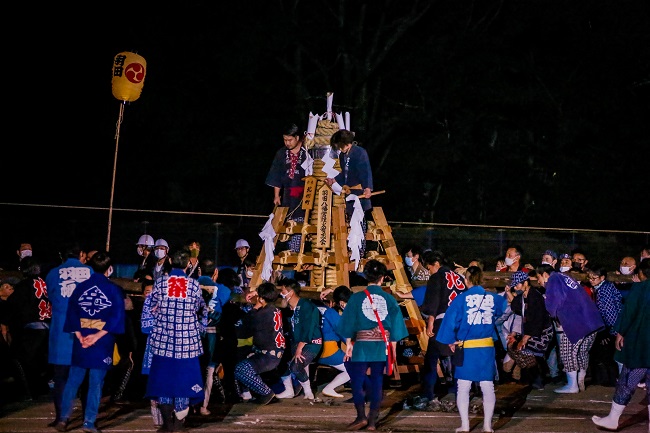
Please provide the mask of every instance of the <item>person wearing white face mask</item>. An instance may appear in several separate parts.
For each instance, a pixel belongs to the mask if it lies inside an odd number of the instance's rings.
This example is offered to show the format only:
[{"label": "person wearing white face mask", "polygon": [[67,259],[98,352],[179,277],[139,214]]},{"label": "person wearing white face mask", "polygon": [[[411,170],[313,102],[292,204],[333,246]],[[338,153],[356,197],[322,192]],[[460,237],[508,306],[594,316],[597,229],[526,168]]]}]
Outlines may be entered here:
[{"label": "person wearing white face mask", "polygon": [[559,271],[564,273],[569,271],[571,269],[572,265],[571,255],[566,253],[560,256],[560,264]]},{"label": "person wearing white face mask", "polygon": [[605,324],[605,329],[598,332],[590,353],[591,385],[614,386],[622,365],[617,366],[614,360],[616,331],[614,331],[614,326],[622,308],[622,294],[612,282],[607,280],[607,270],[603,267],[596,266],[588,270],[588,279],[593,288],[595,294],[597,307]]},{"label": "person wearing white face mask", "polygon": [[243,267],[242,280],[243,280],[242,285],[246,287],[250,286],[250,281],[253,277],[254,273],[254,268],[255,264],[251,259],[247,258],[243,263],[244,269]]},{"label": "person wearing white face mask", "polygon": [[512,245],[507,248],[505,257],[504,261],[506,266],[499,271],[502,272],[507,272],[526,271],[534,269],[530,264],[523,265],[521,259],[523,255],[523,250],[521,246],[517,245]]},{"label": "person wearing white face mask", "polygon": [[404,258],[405,265],[408,267],[409,275],[412,286],[418,287],[426,284],[427,279],[428,280],[430,275],[428,270],[421,264],[420,259],[423,250],[418,246],[414,246],[409,249]]},{"label": "person wearing white face mask", "polygon": [[[21,243],[17,251],[16,251],[19,258],[19,262],[26,257],[30,257],[34,254],[33,253],[32,247],[30,243]],[[17,269],[18,270],[20,270],[20,262]]]},{"label": "person wearing white face mask", "polygon": [[280,398],[294,398],[298,392],[293,388],[292,376],[299,382],[304,392],[304,398],[312,400],[315,398],[311,387],[308,368],[321,352],[323,345],[323,338],[320,313],[315,304],[310,299],[300,298],[301,287],[295,279],[285,279],[278,281],[277,286],[283,299],[293,312],[291,319],[293,340],[290,345],[292,357],[281,377],[285,390],[276,396]]},{"label": "person wearing white face mask", "polygon": [[154,282],[160,277],[167,274],[171,271],[172,267],[171,260],[168,256],[169,250],[169,246],[166,240],[162,239],[156,240],[154,247],[154,254],[157,260],[154,266],[153,271]]},{"label": "person wearing white face mask", "polygon": [[33,253],[31,244],[29,243],[21,243],[19,249],[17,250],[17,254],[19,257],[21,259],[28,256],[32,256]]},{"label": "person wearing white face mask", "polygon": [[[242,287],[249,287],[250,278],[252,278],[252,268],[254,264],[248,257],[250,249],[249,243],[244,239],[240,239],[236,241],[235,250],[238,258],[236,263],[233,267],[237,272],[240,277]],[[250,267],[250,277],[248,272]]]},{"label": "person wearing white face mask", "polygon": [[146,274],[153,275],[153,268],[157,259],[156,259],[154,254],[151,254],[155,244],[152,236],[145,234],[138,239],[136,246],[136,251],[138,255],[142,259],[138,267],[133,276],[133,280],[136,282],[142,282],[144,279]]},{"label": "person wearing white face mask", "polygon": [[627,296],[631,288],[633,283],[639,281],[637,271],[638,273],[638,269],[637,262],[633,257],[629,256],[623,258],[619,265],[619,269],[614,272],[618,275],[628,275],[632,277],[630,281],[618,281],[614,283],[616,287],[623,295],[623,297]]},{"label": "person wearing white face mask", "polygon": [[[648,294],[650,287],[650,260],[646,259],[639,263],[638,275],[641,281],[634,284],[627,298],[615,327],[616,334],[615,345],[616,349],[615,360],[623,365],[612,399],[610,412],[603,417],[593,415],[592,419],[593,423],[608,430],[618,430],[620,418],[636,391],[640,382],[650,380],[650,339],[647,330],[650,326],[650,316],[647,312],[650,308],[650,298]],[[646,404],[650,395],[650,390],[645,387]],[[647,407],[650,415],[650,403]],[[650,422],[647,430],[650,432]]]},{"label": "person wearing white face mask", "polygon": [[[547,362],[550,372],[552,384],[557,384],[562,381],[561,372],[562,374],[559,356],[559,348],[561,337],[564,332],[562,326],[557,320],[553,320],[553,324],[555,331],[555,335],[556,343],[550,351],[547,357]],[[565,252],[559,257],[560,263],[558,270],[563,273],[568,272],[572,266],[571,256]]]},{"label": "person wearing white face mask", "polygon": [[625,257],[621,260],[620,264],[619,269],[616,274],[629,275],[633,274],[636,268],[636,260],[632,257]]},{"label": "person wearing white face mask", "polygon": [[542,256],[542,260],[541,264],[547,264],[554,267],[555,268],[557,263],[558,257],[556,252],[552,250],[549,249],[544,252]]},{"label": "person wearing white face mask", "polygon": [[606,328],[598,308],[580,284],[569,275],[557,272],[554,268],[548,265],[540,265],[537,269],[537,281],[545,289],[545,303],[548,313],[562,325],[564,332],[560,338],[560,354],[565,370],[568,384],[553,391],[557,393],[577,393],[584,390],[584,381],[589,361],[589,352],[595,340],[597,332]]}]

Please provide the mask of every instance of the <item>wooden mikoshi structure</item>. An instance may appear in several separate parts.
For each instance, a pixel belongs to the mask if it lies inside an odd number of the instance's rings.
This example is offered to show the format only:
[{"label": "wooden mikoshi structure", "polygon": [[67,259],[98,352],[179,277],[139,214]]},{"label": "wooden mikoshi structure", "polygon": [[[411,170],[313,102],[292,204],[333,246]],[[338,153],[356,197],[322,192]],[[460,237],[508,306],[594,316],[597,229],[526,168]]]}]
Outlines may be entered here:
[{"label": "wooden mikoshi structure", "polygon": [[[305,178],[305,186],[301,205],[306,214],[302,223],[288,218],[291,209],[284,207],[275,207],[271,220],[274,235],[273,242],[273,257],[267,257],[267,249],[263,247],[257,259],[250,285],[252,291],[265,281],[262,277],[264,267],[270,260],[273,273],[278,274],[284,271],[309,271],[309,282],[302,289],[302,295],[317,300],[323,290],[336,288],[340,285],[350,286],[350,272],[363,270],[364,264],[372,258],[383,262],[392,273],[394,278],[383,290],[395,295],[397,291],[407,293],[413,289],[407,277],[404,263],[393,238],[391,229],[381,207],[374,207],[371,212],[372,216],[365,234],[366,246],[364,257],[359,258],[359,263],[352,261],[347,240],[351,230],[346,220],[346,193],[352,185],[343,186],[343,190],[339,196],[325,182],[327,176],[322,158],[331,151],[329,143],[331,135],[340,129],[339,123],[329,118],[321,117],[318,121],[313,136],[308,134],[305,144],[313,159],[313,173]],[[422,351],[427,351],[428,337],[426,333],[426,326],[415,300],[396,297],[406,311],[405,321],[410,335],[416,338]],[[486,272],[484,286],[489,289],[504,288],[510,281],[511,272]],[[422,357],[414,356],[405,364],[395,364],[394,379],[399,380],[399,373],[418,372],[423,361]],[[277,245],[287,242],[294,235],[301,235],[299,251],[278,250]],[[340,172],[339,158],[335,158],[333,168]],[[361,290],[366,287],[350,287],[354,291]]]},{"label": "wooden mikoshi structure", "polygon": [[[275,254],[271,259],[273,272],[309,270],[309,281],[302,291],[305,296],[317,299],[323,290],[336,288],[340,285],[350,286],[350,273],[363,270],[364,264],[371,259],[382,261],[393,274],[394,280],[384,289],[392,293],[399,291],[407,293],[412,290],[403,263],[382,208],[374,206],[365,236],[366,242],[365,254],[358,262],[352,261],[348,245],[349,225],[346,221],[346,193],[350,186],[344,186],[339,196],[325,182],[327,176],[322,158],[331,151],[329,143],[331,135],[340,129],[339,123],[323,117],[318,121],[313,137],[307,137],[305,144],[313,158],[313,173],[305,178],[305,186],[301,205],[306,214],[302,223],[286,218],[291,209],[284,207],[276,207],[272,215],[273,230],[276,234],[273,240]],[[426,350],[428,340],[425,324],[414,299],[398,299],[407,311],[407,327],[410,334],[416,336],[422,350]],[[252,290],[264,282],[262,271],[268,259],[266,249],[263,248],[257,259],[250,285]],[[277,245],[288,241],[294,235],[301,235],[299,251],[278,250]],[[396,365],[394,376],[398,380],[400,372],[412,371],[413,367]],[[333,168],[340,172],[341,167],[336,157]],[[350,287],[354,292],[362,287]]]}]

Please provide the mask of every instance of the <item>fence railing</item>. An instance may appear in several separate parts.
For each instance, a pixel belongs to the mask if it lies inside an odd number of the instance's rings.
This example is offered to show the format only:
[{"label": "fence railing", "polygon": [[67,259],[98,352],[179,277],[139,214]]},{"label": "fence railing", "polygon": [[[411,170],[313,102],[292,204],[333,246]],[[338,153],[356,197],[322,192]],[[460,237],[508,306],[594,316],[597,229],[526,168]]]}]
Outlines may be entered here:
[{"label": "fence railing", "polygon": [[[591,263],[604,266],[609,270],[617,270],[622,257],[629,256],[637,258],[642,247],[650,243],[650,231],[603,230],[550,227],[522,227],[390,221],[390,209],[383,208],[391,228],[393,237],[399,250],[405,252],[411,245],[440,250],[453,261],[465,266],[474,258],[483,259],[487,270],[493,270],[497,260],[503,256],[508,245],[516,244],[522,247],[524,263],[538,264],[544,251],[550,248],[560,254],[579,248],[585,251]],[[162,210],[113,208],[110,249],[117,263],[137,263],[135,242],[144,233],[167,240],[173,250],[193,239],[201,242],[201,255],[214,258],[218,264],[229,264],[235,261],[234,245],[237,239],[244,238],[251,244],[251,255],[256,256],[262,248],[262,241],[258,235],[269,215],[228,214],[200,212],[182,212]],[[9,269],[16,266],[18,259],[15,252],[21,242],[31,242],[37,255],[47,262],[56,262],[61,244],[72,239],[78,240],[89,249],[104,249],[106,244],[108,221],[108,208],[95,207],[0,203],[3,218],[0,227],[0,241],[3,245],[0,254],[0,268]]]}]

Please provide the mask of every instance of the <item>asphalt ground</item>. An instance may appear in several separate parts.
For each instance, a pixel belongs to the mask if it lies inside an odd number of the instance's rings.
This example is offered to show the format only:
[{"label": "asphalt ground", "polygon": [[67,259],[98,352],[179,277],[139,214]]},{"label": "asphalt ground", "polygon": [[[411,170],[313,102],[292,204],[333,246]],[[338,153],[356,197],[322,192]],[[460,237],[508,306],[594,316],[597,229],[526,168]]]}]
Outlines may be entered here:
[{"label": "asphalt ground", "polygon": [[[546,385],[545,390],[536,390],[518,383],[497,384],[497,400],[493,427],[496,432],[543,433],[581,433],[601,431],[591,421],[592,415],[606,416],[609,411],[614,387],[588,386],[586,391],[575,394],[559,394],[552,391],[562,385]],[[249,402],[234,404],[210,404],[210,416],[190,415],[186,421],[189,431],[204,432],[343,432],[356,415],[353,404],[345,401],[352,396],[348,390],[343,390],[344,399],[325,398],[317,391],[315,401],[306,400],[301,396],[262,406]],[[401,386],[387,384],[377,431],[390,432],[453,432],[461,423],[454,407],[453,394],[442,397],[440,404],[419,409],[414,406],[420,385],[403,374]],[[48,395],[34,401],[5,403],[0,409],[0,432],[25,433],[52,433],[56,431],[47,425],[53,418],[53,405]],[[118,405],[104,397],[96,426],[105,433],[132,432],[154,432],[158,429],[153,424],[148,401],[144,400]],[[648,403],[645,397],[645,390],[639,388],[621,418],[619,431],[627,433],[648,433]],[[482,415],[480,395],[476,395],[470,403],[470,423],[472,432],[482,432]],[[78,401],[68,431],[81,431],[82,417]]]}]

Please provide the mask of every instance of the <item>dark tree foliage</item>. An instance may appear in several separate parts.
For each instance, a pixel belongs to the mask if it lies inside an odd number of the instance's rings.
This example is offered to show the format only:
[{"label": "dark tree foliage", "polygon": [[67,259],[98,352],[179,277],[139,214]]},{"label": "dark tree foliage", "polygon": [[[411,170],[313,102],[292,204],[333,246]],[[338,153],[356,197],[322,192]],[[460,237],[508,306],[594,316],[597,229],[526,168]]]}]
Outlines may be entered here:
[{"label": "dark tree foliage", "polygon": [[[263,183],[274,152],[282,146],[280,128],[290,120],[305,126],[310,112],[321,114],[326,110],[326,92],[334,92],[334,112],[351,112],[352,128],[372,159],[376,189],[388,191],[375,199],[391,220],[529,226],[643,230],[649,227],[636,199],[647,187],[650,69],[649,2],[641,0],[539,1],[310,0],[231,1],[227,2],[188,2],[154,8],[131,5],[131,20],[113,20],[111,45],[102,47],[99,72],[92,74],[93,88],[94,124],[93,134],[102,133],[102,160],[106,160],[105,182],[87,188],[104,188],[110,178],[117,107],[106,82],[112,56],[123,50],[137,51],[148,60],[148,74],[141,99],[127,106],[121,133],[115,205],[123,207],[267,215],[272,209],[272,190]],[[106,203],[107,194],[75,199],[80,204]],[[90,132],[68,140],[87,144]]]}]

